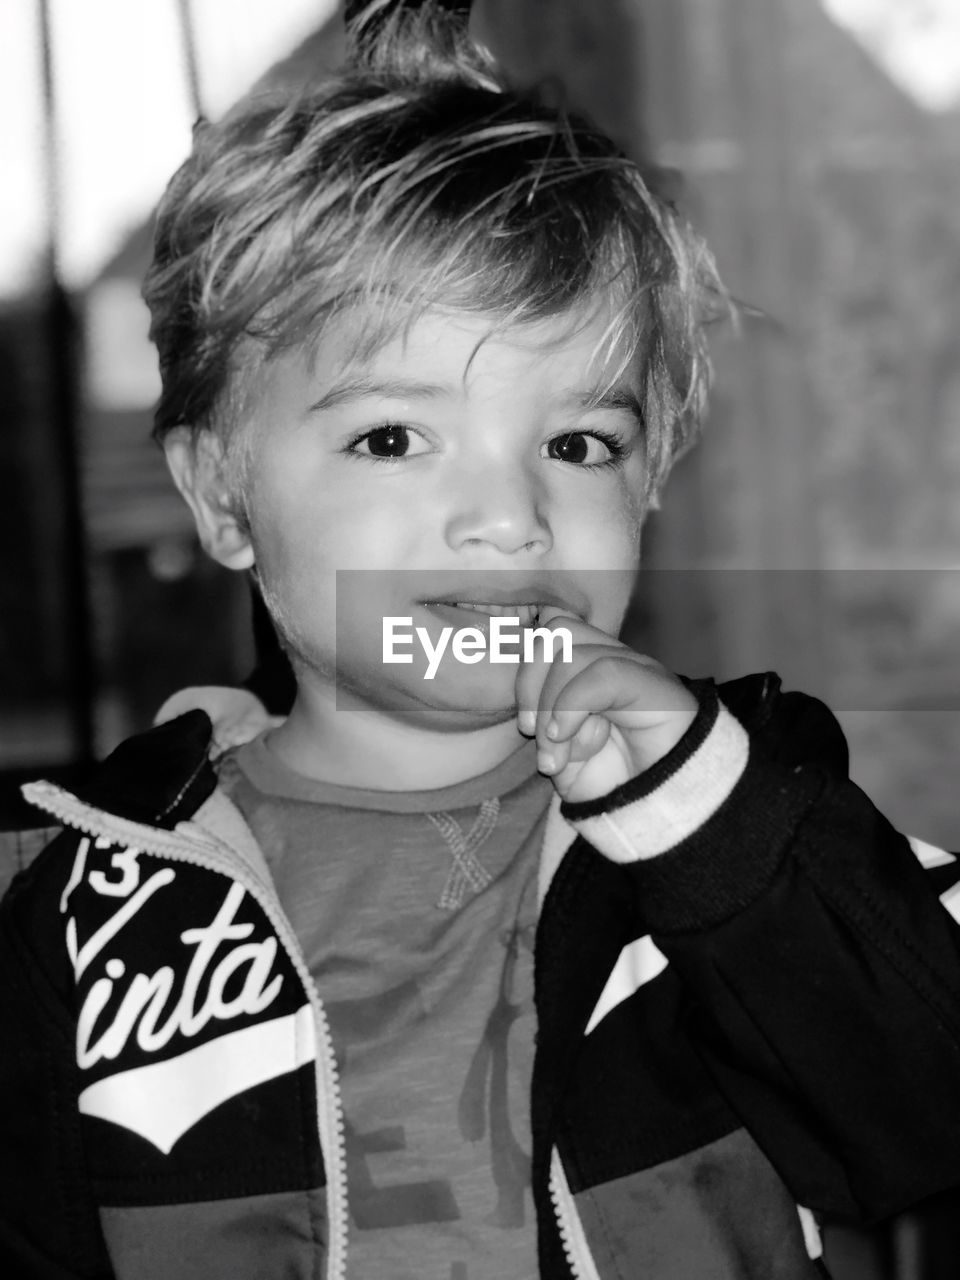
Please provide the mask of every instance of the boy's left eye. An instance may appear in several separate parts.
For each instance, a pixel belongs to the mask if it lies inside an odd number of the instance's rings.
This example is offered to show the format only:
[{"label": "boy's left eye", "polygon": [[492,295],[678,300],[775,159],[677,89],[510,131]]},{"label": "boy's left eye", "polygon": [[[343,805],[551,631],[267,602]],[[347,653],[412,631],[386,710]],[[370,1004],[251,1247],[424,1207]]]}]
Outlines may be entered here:
[{"label": "boy's left eye", "polygon": [[548,441],[545,447],[547,457],[574,465],[585,466],[598,466],[613,462],[622,457],[625,451],[624,446],[616,437],[602,432],[576,431],[555,437]]}]

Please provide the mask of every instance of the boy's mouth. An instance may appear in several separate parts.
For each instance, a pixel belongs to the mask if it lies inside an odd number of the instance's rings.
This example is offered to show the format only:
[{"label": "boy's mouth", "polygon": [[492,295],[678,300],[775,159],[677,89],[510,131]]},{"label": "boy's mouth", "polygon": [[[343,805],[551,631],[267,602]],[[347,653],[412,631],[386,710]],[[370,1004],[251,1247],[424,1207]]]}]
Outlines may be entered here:
[{"label": "boy's mouth", "polygon": [[418,604],[441,622],[456,629],[475,628],[489,635],[492,618],[518,618],[521,631],[540,626],[543,618],[557,612],[585,620],[590,609],[587,598],[576,582],[561,580],[559,574],[482,574],[449,576],[445,581],[436,581],[431,595],[421,595]]},{"label": "boy's mouth", "polygon": [[455,626],[461,628],[471,626],[484,631],[490,617],[501,617],[518,618],[520,627],[531,627],[537,624],[541,612],[545,606],[539,602],[505,604],[477,601],[423,601],[424,606]]}]

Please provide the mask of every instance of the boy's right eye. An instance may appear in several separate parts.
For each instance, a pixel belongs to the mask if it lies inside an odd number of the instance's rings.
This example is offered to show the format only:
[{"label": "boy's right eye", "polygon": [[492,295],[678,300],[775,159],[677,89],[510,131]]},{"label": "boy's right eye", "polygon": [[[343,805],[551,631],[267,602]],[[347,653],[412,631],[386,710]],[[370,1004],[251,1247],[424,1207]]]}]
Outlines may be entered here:
[{"label": "boy's right eye", "polygon": [[418,442],[424,447],[414,451],[418,453],[426,451],[426,441],[405,426],[398,424],[385,424],[355,437],[347,447],[347,452],[357,455],[387,460],[403,458],[411,453],[411,446]]}]

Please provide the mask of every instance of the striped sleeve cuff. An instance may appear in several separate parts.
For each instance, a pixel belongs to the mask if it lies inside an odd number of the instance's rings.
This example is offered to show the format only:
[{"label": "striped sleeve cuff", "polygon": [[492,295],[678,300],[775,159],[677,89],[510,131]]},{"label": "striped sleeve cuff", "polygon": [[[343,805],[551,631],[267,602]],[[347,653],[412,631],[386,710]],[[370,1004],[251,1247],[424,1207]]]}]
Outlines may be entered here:
[{"label": "striped sleeve cuff", "polygon": [[564,815],[591,845],[612,861],[624,864],[657,857],[676,847],[700,829],[726,801],[746,769],[749,753],[749,737],[740,722],[727,710],[715,695],[703,701],[700,712],[688,731],[672,751],[643,775],[603,798],[583,804],[564,805]]}]

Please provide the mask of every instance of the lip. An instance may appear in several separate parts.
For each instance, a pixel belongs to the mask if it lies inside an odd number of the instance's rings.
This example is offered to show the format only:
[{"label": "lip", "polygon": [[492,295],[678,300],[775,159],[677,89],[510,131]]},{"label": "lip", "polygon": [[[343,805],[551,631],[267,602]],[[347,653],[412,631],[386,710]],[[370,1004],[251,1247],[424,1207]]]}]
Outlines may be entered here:
[{"label": "lip", "polygon": [[434,610],[444,609],[462,615],[489,620],[490,615],[457,608],[458,603],[488,604],[500,607],[536,605],[538,616],[546,606],[555,608],[566,614],[584,619],[589,605],[577,590],[558,591],[554,585],[547,582],[528,579],[519,584],[507,586],[490,581],[461,581],[422,599],[417,603]]},{"label": "lip", "polygon": [[[511,617],[510,614],[494,615],[481,611],[463,607],[451,602],[443,601],[424,601],[420,605],[446,624],[454,626],[458,630],[469,627],[479,631],[485,635],[489,633],[491,620],[494,616]],[[503,606],[509,609],[514,602],[518,608],[530,604],[537,606],[537,615],[543,606],[533,600],[532,601],[510,602]],[[529,622],[520,622],[521,629],[537,626],[538,616],[536,616]],[[493,601],[470,601],[475,604],[500,604]]]}]

